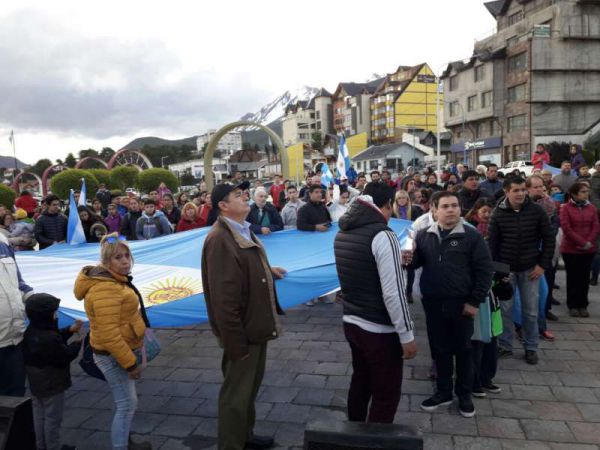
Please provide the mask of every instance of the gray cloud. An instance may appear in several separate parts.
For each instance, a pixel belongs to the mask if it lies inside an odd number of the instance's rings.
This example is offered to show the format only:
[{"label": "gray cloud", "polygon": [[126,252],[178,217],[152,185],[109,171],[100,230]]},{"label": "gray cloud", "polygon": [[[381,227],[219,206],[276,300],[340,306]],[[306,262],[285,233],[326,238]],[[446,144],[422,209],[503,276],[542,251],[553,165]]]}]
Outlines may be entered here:
[{"label": "gray cloud", "polygon": [[[48,131],[64,135],[77,134],[102,139],[117,135],[128,135],[142,129],[172,134],[201,132],[208,126],[217,126],[235,119],[265,103],[266,94],[250,86],[247,78],[240,74],[224,77],[215,70],[181,75],[181,62],[159,41],[123,42],[111,37],[93,38],[82,36],[49,20],[38,12],[21,10],[0,20],[0,122],[15,128]],[[202,43],[198,44],[198,55],[202,55]]]}]

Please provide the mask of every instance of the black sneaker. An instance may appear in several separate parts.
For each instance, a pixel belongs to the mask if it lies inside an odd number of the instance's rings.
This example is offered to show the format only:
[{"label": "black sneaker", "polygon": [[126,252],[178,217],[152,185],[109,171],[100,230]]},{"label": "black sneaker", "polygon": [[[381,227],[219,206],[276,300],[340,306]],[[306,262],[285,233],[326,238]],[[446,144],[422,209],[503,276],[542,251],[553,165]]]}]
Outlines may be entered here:
[{"label": "black sneaker", "polygon": [[598,283],[598,278],[592,278],[589,283],[592,286],[596,286]]},{"label": "black sneaker", "polygon": [[553,298],[551,300],[551,305],[557,305],[555,306],[561,305],[561,302]]},{"label": "black sneaker", "polygon": [[546,314],[546,319],[550,321],[557,321],[560,319],[555,314],[550,311],[549,310]]},{"label": "black sneaker", "polygon": [[446,406],[452,404],[453,398],[451,394],[447,395],[443,395],[439,393],[435,393],[433,396],[427,399],[421,403],[421,407],[424,411],[431,412],[436,410],[440,406]]},{"label": "black sneaker", "polygon": [[466,418],[470,418],[475,416],[475,408],[472,401],[471,396],[464,396],[459,398],[459,412],[462,416]]},{"label": "black sneaker", "polygon": [[486,384],[482,385],[482,389],[487,392],[494,394],[498,394],[502,392],[502,390],[499,386],[492,384],[494,383],[488,383],[490,384]]},{"label": "black sneaker", "polygon": [[580,317],[580,313],[578,309],[574,308],[570,308],[569,311],[569,315],[572,317]]},{"label": "black sneaker", "polygon": [[485,391],[481,388],[474,388],[472,391],[472,396],[478,398],[485,398],[487,395]]},{"label": "black sneaker", "polygon": [[525,359],[528,364],[535,365],[538,363],[539,359],[536,351],[530,350],[526,350],[525,353]]},{"label": "black sneaker", "polygon": [[586,318],[590,317],[590,315],[587,309],[588,308],[581,308],[580,307],[579,312],[580,317]]},{"label": "black sneaker", "polygon": [[514,356],[512,350],[510,350],[500,347],[498,351],[498,358],[506,358]]}]

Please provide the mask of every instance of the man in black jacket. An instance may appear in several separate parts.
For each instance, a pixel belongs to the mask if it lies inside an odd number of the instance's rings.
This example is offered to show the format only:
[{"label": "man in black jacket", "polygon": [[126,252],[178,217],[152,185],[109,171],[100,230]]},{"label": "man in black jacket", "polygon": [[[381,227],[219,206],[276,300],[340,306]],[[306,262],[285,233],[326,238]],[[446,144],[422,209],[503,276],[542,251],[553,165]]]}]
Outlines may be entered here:
[{"label": "man in black jacket", "polygon": [[462,175],[462,189],[458,192],[458,196],[461,206],[461,216],[465,216],[473,207],[479,198],[489,198],[488,193],[479,187],[479,176],[477,172],[473,170],[466,170]]},{"label": "man in black jacket", "polygon": [[299,209],[297,219],[297,229],[303,231],[319,231],[324,232],[329,230],[332,221],[328,210],[323,202],[324,196],[321,185],[311,185],[309,189],[309,202],[307,203]]},{"label": "man in black jacket", "polygon": [[60,201],[56,195],[50,194],[44,200],[47,209],[41,215],[36,222],[34,231],[36,240],[38,241],[40,250],[44,249],[56,243],[66,242],[68,221],[67,217],[60,213]]},{"label": "man in black jacket", "polygon": [[462,175],[462,189],[458,193],[458,198],[460,202],[461,211],[460,215],[464,217],[475,205],[475,202],[481,198],[487,198],[492,199],[492,196],[485,190],[479,187],[479,174],[473,170],[465,170]]},{"label": "man in black jacket", "polygon": [[471,396],[473,381],[473,371],[471,345],[471,339],[474,329],[473,319],[479,306],[483,302],[491,286],[493,273],[492,262],[489,251],[482,236],[472,227],[463,225],[460,215],[460,203],[456,193],[440,192],[434,195],[433,202],[436,209],[436,222],[427,229],[421,230],[416,237],[416,249],[414,253],[413,268],[423,267],[420,283],[428,333],[433,356],[437,367],[437,392],[421,404],[422,409],[429,412],[452,402],[452,386],[454,359],[456,360],[456,378],[454,390],[459,400],[459,412],[465,417],[475,416],[475,410]]},{"label": "man in black jacket", "polygon": [[413,334],[413,326],[406,296],[406,276],[402,267],[402,258],[397,235],[386,225],[392,215],[392,205],[395,191],[383,183],[370,183],[365,188],[364,195],[358,198],[339,222],[340,230],[335,238],[334,249],[343,302],[343,318],[345,335],[352,351],[353,373],[348,398],[348,417],[350,421],[392,423],[400,400],[403,368],[403,360],[414,358],[417,350]]},{"label": "man in black jacket", "polygon": [[137,236],[136,229],[138,219],[141,217],[142,213],[140,210],[140,199],[133,197],[129,199],[129,209],[128,213],[124,215],[120,225],[120,234],[126,237],[129,241],[133,240],[137,240]]},{"label": "man in black jacket", "polygon": [[255,190],[254,197],[254,202],[250,208],[250,211],[246,220],[251,224],[250,229],[256,234],[260,234],[267,235],[271,233],[283,230],[283,221],[277,210],[273,204],[267,202],[267,193],[265,189],[260,187]]},{"label": "man in black jacket", "polygon": [[[509,177],[504,182],[503,187],[506,197],[493,212],[489,226],[488,243],[494,260],[510,265],[512,283],[514,288],[519,289],[521,304],[522,323],[524,334],[525,360],[530,364],[537,364],[538,360],[537,350],[538,342],[539,278],[543,276],[546,269],[550,268],[555,246],[555,236],[547,214],[542,207],[528,199],[525,179],[518,177]],[[513,312],[514,300],[501,302],[504,328],[499,340],[499,357],[512,356],[513,329]]]}]

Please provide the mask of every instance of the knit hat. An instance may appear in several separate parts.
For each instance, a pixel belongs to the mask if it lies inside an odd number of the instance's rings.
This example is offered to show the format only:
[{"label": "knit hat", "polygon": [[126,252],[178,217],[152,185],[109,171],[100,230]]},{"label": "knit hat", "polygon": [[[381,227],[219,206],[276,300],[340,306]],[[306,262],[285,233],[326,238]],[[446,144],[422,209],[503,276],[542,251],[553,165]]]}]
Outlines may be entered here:
[{"label": "knit hat", "polygon": [[600,165],[600,160],[599,160],[595,162],[594,167],[598,167],[596,166]]},{"label": "knit hat", "polygon": [[15,213],[14,215],[16,220],[21,220],[27,218],[27,213],[24,209],[20,208],[18,208]]}]

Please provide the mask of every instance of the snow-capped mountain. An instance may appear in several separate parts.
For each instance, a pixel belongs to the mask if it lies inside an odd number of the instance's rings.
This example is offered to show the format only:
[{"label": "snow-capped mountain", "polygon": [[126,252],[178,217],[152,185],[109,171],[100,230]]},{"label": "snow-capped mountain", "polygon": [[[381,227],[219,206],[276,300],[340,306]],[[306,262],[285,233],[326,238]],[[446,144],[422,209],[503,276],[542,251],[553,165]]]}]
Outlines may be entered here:
[{"label": "snow-capped mountain", "polygon": [[294,103],[298,101],[307,101],[316,95],[319,89],[308,86],[304,86],[292,91],[287,91],[269,103],[264,106],[256,113],[246,113],[240,120],[247,120],[257,122],[263,125],[267,125],[275,122],[279,122],[283,118],[285,109],[290,103]]}]

